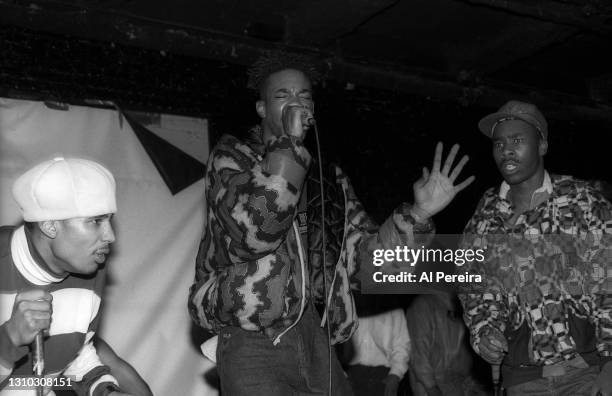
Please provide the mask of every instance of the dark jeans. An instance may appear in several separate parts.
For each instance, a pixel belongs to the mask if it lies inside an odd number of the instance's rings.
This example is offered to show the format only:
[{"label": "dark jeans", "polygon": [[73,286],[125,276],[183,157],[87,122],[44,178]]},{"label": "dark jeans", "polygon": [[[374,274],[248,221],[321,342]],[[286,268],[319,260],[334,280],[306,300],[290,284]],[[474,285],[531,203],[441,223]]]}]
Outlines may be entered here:
[{"label": "dark jeans", "polygon": [[[247,331],[237,327],[226,327],[220,332],[217,350],[217,364],[221,385],[221,396],[299,396],[321,396],[328,395],[328,345],[326,331],[319,326],[321,320],[313,307],[307,307],[299,323],[288,332],[281,337],[281,341],[275,346],[269,338],[259,332]],[[353,392],[332,348],[332,389],[331,396],[350,396]]]},{"label": "dark jeans", "polygon": [[507,389],[507,396],[529,395],[534,396],[591,396],[591,392],[596,379],[600,371],[599,366],[590,366],[592,367],[581,369],[575,368],[568,371],[565,375],[553,377],[543,378],[512,386]]},{"label": "dark jeans", "polygon": [[[381,396],[385,394],[386,384],[384,381],[388,376],[390,369],[390,367],[378,366],[350,365],[346,371],[355,396]],[[407,374],[400,382],[396,396],[402,396],[407,394],[408,383]]]},{"label": "dark jeans", "polygon": [[373,367],[361,365],[355,365],[347,367],[348,378],[356,396],[380,396],[384,395],[385,387],[383,381],[386,377],[390,369],[387,367],[381,366]]}]

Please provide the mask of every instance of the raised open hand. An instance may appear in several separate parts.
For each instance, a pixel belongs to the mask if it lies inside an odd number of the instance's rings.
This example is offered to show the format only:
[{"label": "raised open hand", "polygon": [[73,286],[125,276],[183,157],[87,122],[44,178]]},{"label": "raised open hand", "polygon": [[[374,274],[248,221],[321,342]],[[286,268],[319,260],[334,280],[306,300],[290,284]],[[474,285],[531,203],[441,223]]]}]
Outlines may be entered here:
[{"label": "raised open hand", "polygon": [[440,169],[442,158],[443,144],[439,141],[436,146],[433,164],[431,172],[425,167],[423,169],[423,174],[421,178],[415,182],[413,186],[414,196],[414,210],[419,217],[424,218],[428,218],[441,211],[453,200],[457,193],[464,189],[476,179],[473,175],[469,177],[458,185],[453,184],[469,159],[467,155],[464,155],[454,169],[451,168],[459,148],[458,144],[454,145],[445,161],[442,169]]}]

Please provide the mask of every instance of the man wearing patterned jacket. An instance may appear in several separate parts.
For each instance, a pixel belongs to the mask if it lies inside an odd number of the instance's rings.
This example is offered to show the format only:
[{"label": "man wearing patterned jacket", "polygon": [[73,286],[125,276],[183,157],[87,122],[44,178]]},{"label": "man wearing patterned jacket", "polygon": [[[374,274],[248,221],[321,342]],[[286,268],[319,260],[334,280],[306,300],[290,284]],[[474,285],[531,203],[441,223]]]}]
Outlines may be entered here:
[{"label": "man wearing patterned jacket", "polygon": [[545,118],[533,104],[511,101],[480,121],[479,129],[493,141],[493,157],[505,181],[501,185],[486,192],[465,229],[463,248],[486,249],[485,261],[470,263],[470,271],[484,275],[483,286],[466,290],[461,295],[466,323],[470,329],[472,345],[476,352],[495,367],[501,364],[501,376],[509,395],[612,395],[612,364],[609,360],[612,349],[612,205],[586,182],[567,176],[551,175],[544,169],[543,158],[547,150],[548,127]]},{"label": "man wearing patterned jacket", "polygon": [[[219,335],[216,356],[223,395],[326,395],[352,394],[334,353],[328,354],[328,339],[321,327],[327,325],[331,344],[347,341],[355,330],[356,314],[350,287],[358,287],[355,275],[360,266],[371,266],[373,249],[425,243],[433,230],[430,217],[444,208],[473,178],[452,186],[466,161],[465,156],[452,172],[451,166],[458,149],[455,145],[441,170],[442,145],[438,145],[432,171],[424,170],[423,178],[415,183],[415,205],[401,205],[380,228],[370,220],[354,193],[347,177],[340,168],[323,164],[325,225],[325,242],[321,228],[321,188],[318,165],[313,166],[311,155],[303,143],[313,117],[312,82],[317,72],[300,59],[285,54],[260,59],[251,70],[251,85],[261,96],[255,107],[262,121],[245,142],[230,136],[223,136],[211,153],[206,174],[207,228],[197,257],[195,282],[190,291],[189,306],[195,322]],[[315,305],[324,306],[321,321]],[[328,389],[328,369],[331,374],[332,390]]]},{"label": "man wearing patterned jacket", "polygon": [[145,396],[151,394],[146,384],[129,364],[117,357],[108,344],[94,338],[99,320],[99,311],[106,273],[102,265],[105,261],[115,237],[110,219],[116,211],[115,182],[111,173],[99,164],[89,160],[57,158],[37,165],[19,177],[13,185],[13,195],[27,223],[19,227],[0,227],[0,395],[34,395],[35,391],[24,376],[32,376],[32,354],[27,351],[38,332],[43,332],[44,360],[43,375],[51,380],[52,387],[73,388],[79,396],[115,396],[131,394]]}]

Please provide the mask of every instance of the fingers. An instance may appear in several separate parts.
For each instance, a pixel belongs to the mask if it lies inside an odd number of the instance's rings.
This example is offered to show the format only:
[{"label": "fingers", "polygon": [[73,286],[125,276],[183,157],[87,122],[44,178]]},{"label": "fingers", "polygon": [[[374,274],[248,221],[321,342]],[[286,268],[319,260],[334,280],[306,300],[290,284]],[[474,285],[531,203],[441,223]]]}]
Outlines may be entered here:
[{"label": "fingers", "polygon": [[32,290],[23,292],[17,294],[13,307],[13,311],[7,328],[12,341],[17,346],[29,344],[40,331],[50,328],[52,316],[52,296],[47,292],[40,290]]},{"label": "fingers", "polygon": [[442,142],[438,142],[436,146],[433,165],[432,168],[432,173],[438,173],[440,170],[441,160],[442,156],[443,146]]},{"label": "fingers", "polygon": [[489,342],[489,346],[496,351],[501,351],[502,353],[505,349],[505,347],[502,341],[499,340],[494,338],[486,338],[485,340]]},{"label": "fingers", "polygon": [[450,171],[453,162],[459,149],[459,145],[455,143],[452,147],[450,152],[444,163],[444,165],[441,173],[444,175],[448,175]]},{"label": "fingers", "polygon": [[428,180],[430,175],[429,171],[426,167],[422,167],[422,174],[421,178],[420,178],[413,183],[413,190],[415,191],[419,189],[426,184]]},{"label": "fingers", "polygon": [[51,294],[43,290],[37,289],[25,291],[18,293],[15,299],[15,304],[21,301],[28,301],[43,300],[51,302],[53,298]]},{"label": "fingers", "polygon": [[429,179],[429,175],[430,175],[429,171],[427,167],[423,167],[422,172],[422,177],[425,182]]},{"label": "fingers", "polygon": [[491,337],[483,336],[485,337],[481,337],[479,345],[480,350],[481,349],[486,348],[487,351],[495,353],[499,352],[503,352],[503,346],[500,341],[495,339]]},{"label": "fingers", "polygon": [[39,331],[48,328],[51,320],[52,308],[50,301],[38,301],[21,301],[16,304],[16,313],[23,318],[28,331]]},{"label": "fingers", "polygon": [[500,363],[503,359],[504,355],[504,351],[507,349],[501,341],[491,337],[483,336],[480,340],[479,346],[478,346],[480,354],[486,361],[492,364],[496,364]]},{"label": "fingers", "polygon": [[458,185],[454,187],[455,193],[457,193],[461,191],[471,184],[475,179],[475,176],[472,175],[467,179]]},{"label": "fingers", "polygon": [[497,350],[491,349],[481,344],[482,345],[479,345],[480,356],[489,363],[492,364],[498,364],[502,362],[504,355],[504,353]]},{"label": "fingers", "polygon": [[448,179],[452,182],[456,179],[461,172],[466,163],[468,162],[469,158],[466,154],[461,159],[457,165],[452,171]]}]

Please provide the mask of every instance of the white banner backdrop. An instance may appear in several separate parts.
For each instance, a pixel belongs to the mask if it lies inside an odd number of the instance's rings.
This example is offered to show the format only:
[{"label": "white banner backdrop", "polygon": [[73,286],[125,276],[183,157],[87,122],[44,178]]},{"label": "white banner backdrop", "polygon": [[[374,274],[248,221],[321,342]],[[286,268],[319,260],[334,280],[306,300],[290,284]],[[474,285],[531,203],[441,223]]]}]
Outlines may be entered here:
[{"label": "white banner backdrop", "polygon": [[[70,106],[68,110],[53,110],[41,102],[0,99],[0,224],[17,225],[21,220],[18,210],[10,194],[11,186],[16,177],[35,164],[58,155],[89,158],[101,162],[109,168],[117,180],[118,208],[114,223],[117,238],[108,261],[109,277],[104,301],[102,325],[99,333],[121,357],[132,364],[149,384],[155,395],[183,395],[204,396],[218,394],[204,379],[204,374],[212,369],[212,364],[203,357],[191,338],[191,323],[187,309],[187,294],[194,277],[194,262],[204,223],[203,181],[197,182],[173,197],[127,122],[117,111],[75,106]],[[203,144],[206,157],[208,153],[206,121],[185,124],[202,126],[200,131],[187,131],[190,138],[183,141],[192,147],[194,139]],[[155,133],[163,135],[163,124]],[[180,129],[174,121],[173,128]]]}]

